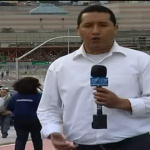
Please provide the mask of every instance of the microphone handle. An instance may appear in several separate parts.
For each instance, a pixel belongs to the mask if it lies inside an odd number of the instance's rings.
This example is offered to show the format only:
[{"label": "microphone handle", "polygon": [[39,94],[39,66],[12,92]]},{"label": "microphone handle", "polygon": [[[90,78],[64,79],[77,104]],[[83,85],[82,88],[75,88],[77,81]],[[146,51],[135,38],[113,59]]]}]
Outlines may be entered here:
[{"label": "microphone handle", "polygon": [[[98,104],[97,105],[97,115],[102,115],[103,114],[102,109],[102,105]],[[99,87],[101,87],[100,85]]]},{"label": "microphone handle", "polygon": [[102,111],[102,105],[98,104],[97,105],[97,115],[102,115],[103,114]]}]

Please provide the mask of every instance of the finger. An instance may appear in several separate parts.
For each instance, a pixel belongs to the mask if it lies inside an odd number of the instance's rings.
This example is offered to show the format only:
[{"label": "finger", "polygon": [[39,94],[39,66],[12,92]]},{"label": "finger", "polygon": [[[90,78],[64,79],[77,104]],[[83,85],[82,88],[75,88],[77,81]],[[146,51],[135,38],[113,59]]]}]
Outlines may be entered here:
[{"label": "finger", "polygon": [[107,95],[109,95],[104,93],[98,92],[94,92],[94,94],[93,92],[94,96],[98,96],[103,98],[107,98]]},{"label": "finger", "polygon": [[76,144],[75,146],[72,142],[66,141],[64,142],[60,141],[56,141],[52,144],[56,147],[54,148],[66,150],[75,149],[76,148]]},{"label": "finger", "polygon": [[107,94],[111,92],[107,89],[100,87],[95,87],[94,90],[97,90],[95,91],[99,92]]},{"label": "finger", "polygon": [[94,99],[100,102],[106,102],[107,100],[107,99],[102,97],[96,96],[94,96]]},{"label": "finger", "polygon": [[75,149],[76,146],[73,144],[73,142],[66,141],[66,139],[63,135],[59,134],[55,133],[57,134],[53,134],[52,136],[52,140],[51,138],[52,142],[52,143],[56,149],[61,150],[68,150]]},{"label": "finger", "polygon": [[66,144],[70,145],[71,148],[76,148],[78,146],[76,145],[72,142],[66,141]]},{"label": "finger", "polygon": [[54,145],[55,148],[59,150],[68,150],[73,149],[71,146],[67,145]]},{"label": "finger", "polygon": [[61,142],[65,143],[66,141],[65,137],[60,134],[56,134],[58,133],[54,134],[53,134],[51,138],[51,140],[56,142],[60,142],[63,143]]},{"label": "finger", "polygon": [[76,146],[75,145],[71,145],[67,143],[66,144],[58,145],[54,145],[55,148],[59,150],[61,149],[62,150],[72,150],[76,148]]},{"label": "finger", "polygon": [[100,102],[96,100],[95,101],[96,104],[104,105],[105,107],[106,103],[104,102]]}]

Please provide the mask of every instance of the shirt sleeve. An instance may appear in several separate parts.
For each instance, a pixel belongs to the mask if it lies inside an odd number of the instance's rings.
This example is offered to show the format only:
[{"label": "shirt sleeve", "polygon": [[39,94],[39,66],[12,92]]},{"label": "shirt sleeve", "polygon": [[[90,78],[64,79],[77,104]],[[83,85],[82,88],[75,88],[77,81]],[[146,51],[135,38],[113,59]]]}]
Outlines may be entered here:
[{"label": "shirt sleeve", "polygon": [[143,60],[140,60],[139,65],[139,84],[141,91],[141,97],[137,98],[133,98],[129,99],[130,103],[131,103],[132,111],[132,116],[135,117],[141,117],[150,115],[150,57],[149,55],[145,55],[146,57],[145,56]]},{"label": "shirt sleeve", "polygon": [[57,78],[57,73],[55,69],[54,63],[52,64],[51,64],[47,72],[46,77],[44,83],[43,93],[37,110],[37,114],[39,119],[42,126],[41,134],[43,138],[47,138],[50,134],[55,133],[62,133],[62,108],[61,110],[62,102],[59,93],[58,89]]}]

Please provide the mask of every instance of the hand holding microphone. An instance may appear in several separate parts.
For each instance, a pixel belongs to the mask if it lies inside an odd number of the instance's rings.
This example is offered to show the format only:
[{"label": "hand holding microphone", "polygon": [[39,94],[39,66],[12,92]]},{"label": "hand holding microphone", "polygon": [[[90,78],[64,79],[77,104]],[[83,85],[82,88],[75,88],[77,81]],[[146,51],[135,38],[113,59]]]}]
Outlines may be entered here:
[{"label": "hand holding microphone", "polygon": [[109,108],[120,108],[121,100],[116,94],[112,92],[107,89],[100,87],[96,87],[93,89],[97,91],[95,92],[94,93],[94,99],[96,99],[95,102],[100,105],[102,105]]},{"label": "hand holding microphone", "polygon": [[107,73],[107,68],[104,66],[100,65],[96,65],[92,67],[91,71],[91,75],[92,77],[90,81],[91,81],[91,86],[92,86],[96,87],[93,89],[97,91],[95,92],[94,93],[94,97],[95,101],[97,104],[97,114],[93,115],[93,119],[92,126],[93,129],[107,129],[107,115],[103,114],[102,107],[103,106],[110,108],[114,108],[121,109],[132,112],[131,104],[130,103],[128,99],[119,98],[116,94],[112,92],[105,88],[102,87],[104,86],[108,86],[108,78],[106,77]]}]

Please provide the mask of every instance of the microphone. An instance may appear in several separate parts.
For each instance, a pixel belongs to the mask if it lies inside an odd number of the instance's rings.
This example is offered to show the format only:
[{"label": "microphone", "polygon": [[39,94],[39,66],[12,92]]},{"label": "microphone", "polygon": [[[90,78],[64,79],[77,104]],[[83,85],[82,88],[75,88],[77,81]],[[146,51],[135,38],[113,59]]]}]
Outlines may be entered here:
[{"label": "microphone", "polygon": [[[105,66],[99,65],[94,65],[91,70],[91,76],[90,83],[91,81],[91,86],[98,86],[96,87],[108,86],[108,78],[106,77],[107,73],[107,68]],[[97,114],[93,115],[93,119],[92,126],[93,129],[107,129],[107,115],[104,115],[102,111],[102,105],[98,104],[97,105]]]}]

